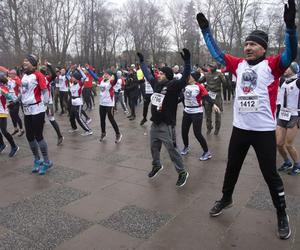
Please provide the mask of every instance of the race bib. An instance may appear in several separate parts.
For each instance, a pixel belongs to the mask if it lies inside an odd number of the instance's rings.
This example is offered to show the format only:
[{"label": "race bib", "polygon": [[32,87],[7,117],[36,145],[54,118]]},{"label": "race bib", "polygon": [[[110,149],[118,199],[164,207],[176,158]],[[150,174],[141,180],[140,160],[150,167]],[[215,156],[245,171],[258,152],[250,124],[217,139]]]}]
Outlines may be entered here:
[{"label": "race bib", "polygon": [[211,99],[215,100],[217,95],[217,93],[215,92],[209,91],[208,93],[211,98]]},{"label": "race bib", "polygon": [[32,106],[23,106],[23,111],[25,115],[31,115],[32,113]]},{"label": "race bib", "polygon": [[258,110],[259,101],[259,97],[258,96],[250,95],[248,96],[238,96],[237,101],[238,99],[238,108],[239,112],[257,112]]},{"label": "race bib", "polygon": [[286,121],[290,121],[291,116],[291,112],[286,109],[281,109],[279,115],[279,119]]},{"label": "race bib", "polygon": [[161,107],[164,99],[165,95],[159,93],[155,93],[151,95],[151,101],[152,105],[159,107]]}]

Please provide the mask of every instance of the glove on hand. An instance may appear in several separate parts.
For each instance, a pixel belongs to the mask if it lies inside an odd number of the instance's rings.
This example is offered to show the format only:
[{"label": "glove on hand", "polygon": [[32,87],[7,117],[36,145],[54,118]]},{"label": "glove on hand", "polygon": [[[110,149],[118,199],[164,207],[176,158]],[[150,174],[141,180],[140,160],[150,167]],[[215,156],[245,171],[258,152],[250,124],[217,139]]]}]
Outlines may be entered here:
[{"label": "glove on hand", "polygon": [[188,49],[184,48],[182,53],[181,51],[180,54],[183,60],[185,61],[190,60],[191,54],[190,56],[190,51]]},{"label": "glove on hand", "polygon": [[140,63],[143,63],[144,61],[144,56],[140,53],[138,51],[137,56],[139,57]]},{"label": "glove on hand", "polygon": [[203,13],[198,13],[196,17],[200,28],[203,29],[205,29],[209,27],[209,23],[207,19]]},{"label": "glove on hand", "polygon": [[285,4],[284,9],[284,21],[286,25],[287,28],[294,29],[296,27],[295,22],[295,17],[296,13],[295,2],[294,0],[288,0],[288,4]]}]

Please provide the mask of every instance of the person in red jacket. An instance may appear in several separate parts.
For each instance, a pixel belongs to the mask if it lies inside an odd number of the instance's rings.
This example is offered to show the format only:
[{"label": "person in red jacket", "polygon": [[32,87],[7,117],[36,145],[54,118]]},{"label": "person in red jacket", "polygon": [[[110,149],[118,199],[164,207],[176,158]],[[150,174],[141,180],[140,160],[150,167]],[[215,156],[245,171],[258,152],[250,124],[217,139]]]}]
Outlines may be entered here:
[{"label": "person in red jacket", "polygon": [[19,148],[14,141],[12,136],[11,135],[7,130],[7,121],[8,113],[7,103],[13,101],[13,97],[9,91],[7,84],[8,81],[6,77],[2,74],[0,77],[0,131],[1,129],[0,138],[0,154],[6,147],[6,146],[3,140],[3,135],[11,145],[11,150],[9,154],[9,158],[15,156],[19,149]]}]

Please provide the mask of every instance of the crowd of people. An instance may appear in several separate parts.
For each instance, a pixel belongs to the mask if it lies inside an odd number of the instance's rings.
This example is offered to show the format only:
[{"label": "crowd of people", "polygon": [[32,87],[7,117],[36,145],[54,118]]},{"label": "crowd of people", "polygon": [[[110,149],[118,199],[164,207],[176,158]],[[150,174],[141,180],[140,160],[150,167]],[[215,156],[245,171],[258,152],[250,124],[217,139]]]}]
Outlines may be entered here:
[{"label": "crowd of people", "polygon": [[[210,211],[210,215],[214,217],[220,215],[224,209],[233,206],[233,193],[242,165],[251,145],[255,150],[261,171],[268,186],[278,217],[278,234],[280,239],[290,238],[289,218],[286,212],[284,186],[278,171],[286,171],[293,176],[300,173],[299,154],[293,143],[299,128],[300,94],[299,65],[294,61],[297,54],[297,38],[295,22],[295,2],[290,0],[284,11],[284,20],[286,24],[285,43],[285,50],[279,55],[267,57],[268,35],[260,30],[255,30],[246,37],[243,58],[236,57],[222,52],[213,38],[208,21],[203,13],[197,14],[197,20],[211,55],[219,64],[213,62],[201,67],[191,67],[190,52],[185,48],[181,53],[183,65],[152,67],[147,65],[143,54],[137,53],[140,62],[127,68],[111,68],[100,73],[87,63],[83,66],[73,64],[68,67],[55,67],[47,61],[41,66],[37,57],[32,54],[27,55],[23,62],[21,69],[13,69],[0,73],[0,154],[6,147],[3,135],[11,146],[9,157],[14,157],[19,150],[16,135],[20,137],[25,134],[34,158],[31,172],[43,175],[54,165],[48,154],[48,146],[43,134],[46,115],[57,135],[57,146],[63,145],[64,137],[55,117],[55,113],[69,118],[70,124],[69,134],[76,132],[79,124],[83,131],[82,136],[89,136],[94,134],[89,124],[93,121],[88,114],[95,106],[95,96],[99,97],[99,112],[101,132],[99,142],[105,140],[107,134],[106,115],[115,132],[115,144],[122,141],[122,129],[114,118],[115,112],[121,108],[131,122],[137,119],[136,106],[143,101],[143,110],[140,125],[143,126],[148,120],[148,109],[151,108],[151,119],[150,140],[152,159],[152,170],[148,173],[148,178],[155,178],[163,168],[160,158],[162,143],[166,148],[178,174],[177,186],[182,187],[187,181],[189,174],[181,157],[189,153],[189,131],[192,124],[194,134],[203,151],[199,156],[199,160],[204,161],[211,159],[212,155],[202,130],[202,122],[205,115],[207,135],[213,131],[216,136],[220,133],[223,104],[230,103],[233,96],[233,127],[228,152],[227,166],[222,190],[223,194],[222,198],[216,202]],[[183,102],[183,115],[181,124],[182,148],[177,145],[175,133],[177,108]],[[283,164],[276,170],[276,152],[277,148],[283,159]],[[7,120],[10,115],[13,124],[12,133],[7,128]],[[215,123],[212,122],[212,113],[215,113]]]}]

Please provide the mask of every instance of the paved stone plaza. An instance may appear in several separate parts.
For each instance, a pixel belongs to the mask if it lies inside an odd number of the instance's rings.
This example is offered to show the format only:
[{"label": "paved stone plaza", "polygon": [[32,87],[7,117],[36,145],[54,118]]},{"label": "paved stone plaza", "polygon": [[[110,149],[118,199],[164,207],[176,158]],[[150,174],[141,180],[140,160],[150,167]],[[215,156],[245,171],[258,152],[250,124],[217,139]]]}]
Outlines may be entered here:
[{"label": "paved stone plaza", "polygon": [[[139,126],[142,108],[138,107],[138,119],[132,122],[128,120],[121,110],[115,115],[124,139],[117,146],[114,142],[115,136],[113,130],[107,120],[107,138],[103,143],[99,143],[100,130],[98,108],[90,113],[93,120],[91,124],[95,134],[87,137],[80,136],[81,130],[76,134],[68,134],[69,125],[68,116],[56,116],[65,137],[63,145],[57,148],[55,132],[47,121],[45,128],[45,135],[49,148],[50,156],[55,165],[44,177],[31,173],[32,156],[25,137],[15,139],[21,148],[15,159],[8,159],[8,147],[0,156],[0,249],[55,249],[88,250],[97,249],[110,250],[125,249],[152,250],[251,249],[296,249],[300,249],[300,176],[293,177],[286,174],[282,174],[285,185],[288,209],[292,231],[292,237],[285,242],[276,238],[277,220],[270,196],[259,169],[254,150],[250,150],[243,166],[234,196],[235,205],[217,218],[209,217],[208,212],[215,200],[220,198],[222,184],[226,163],[227,150],[232,126],[232,114],[231,105],[225,104],[221,131],[219,136],[211,135],[206,137],[209,147],[213,154],[213,158],[205,163],[198,160],[201,150],[193,135],[192,128],[190,132],[191,152],[183,158],[190,175],[187,184],[182,188],[176,188],[177,175],[165,150],[162,151],[162,159],[165,168],[155,180],[149,180],[147,174],[151,167],[151,159],[148,134],[150,122],[146,123],[146,127]],[[177,140],[181,149],[182,143],[180,130],[182,113],[181,103],[178,112]],[[296,144],[300,150],[300,141],[298,136]],[[205,123],[202,128],[206,134]],[[278,164],[282,163],[278,156]]]}]

